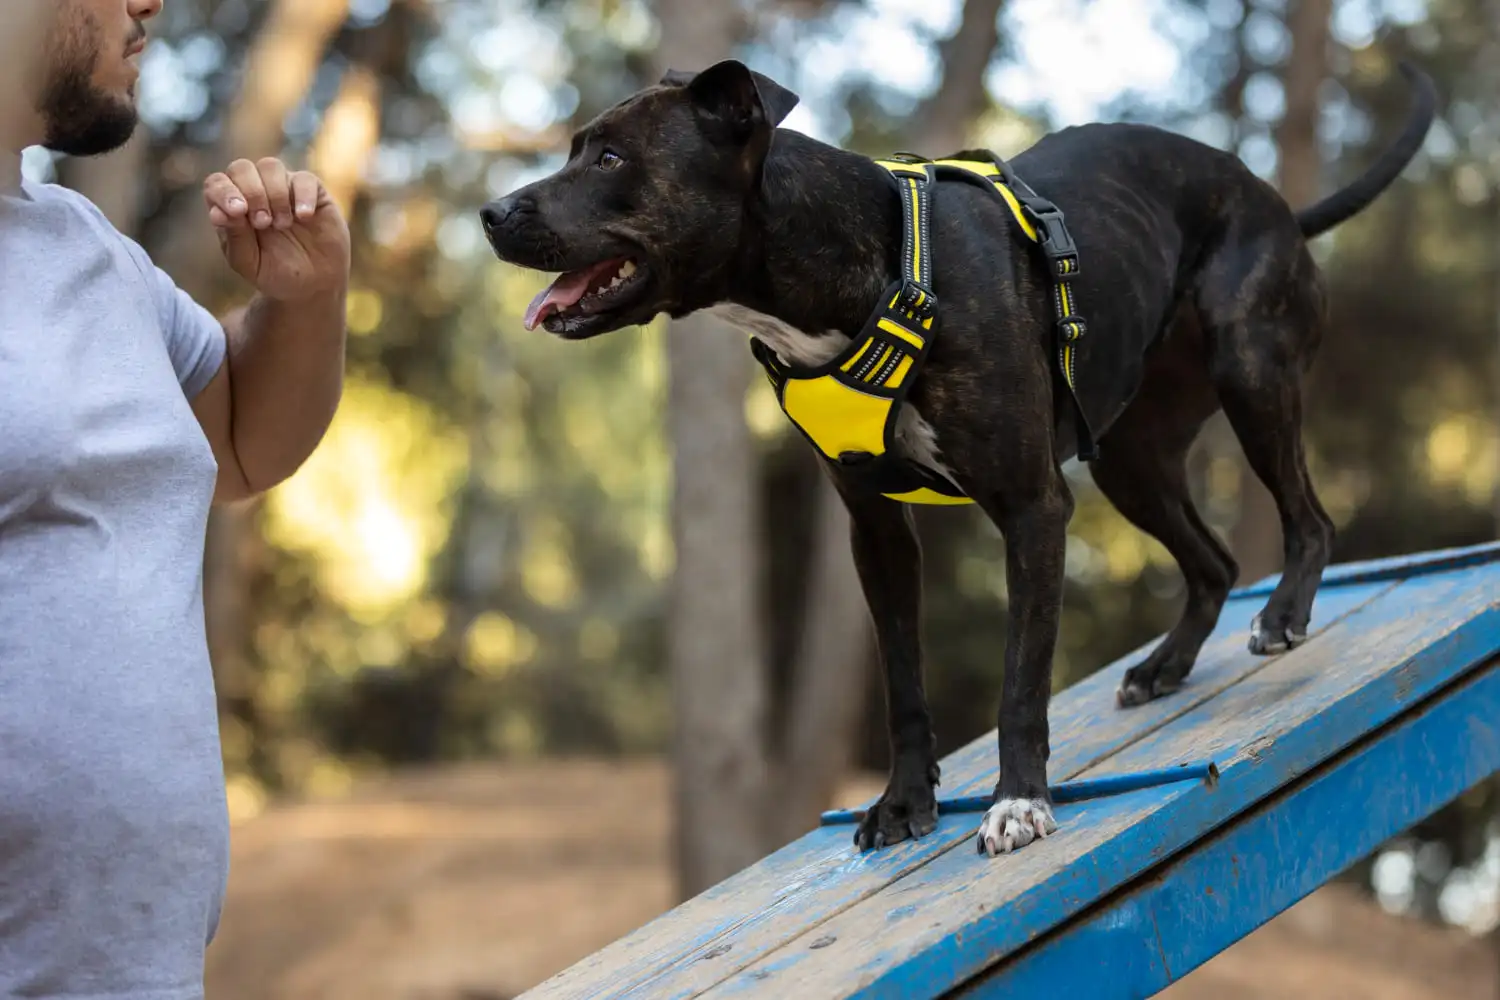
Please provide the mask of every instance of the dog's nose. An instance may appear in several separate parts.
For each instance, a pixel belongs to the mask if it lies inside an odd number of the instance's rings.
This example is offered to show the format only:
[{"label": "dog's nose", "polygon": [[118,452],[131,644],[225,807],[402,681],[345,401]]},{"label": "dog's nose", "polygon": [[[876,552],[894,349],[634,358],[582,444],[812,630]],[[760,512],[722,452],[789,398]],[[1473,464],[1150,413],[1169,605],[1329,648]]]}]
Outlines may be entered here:
[{"label": "dog's nose", "polygon": [[480,212],[481,224],[488,235],[502,225],[505,218],[512,209],[508,199],[501,199],[496,201],[492,201],[484,205]]},{"label": "dog's nose", "polygon": [[521,199],[513,194],[489,202],[480,210],[480,217],[481,223],[487,235],[491,235],[502,227],[511,216],[522,209]]}]

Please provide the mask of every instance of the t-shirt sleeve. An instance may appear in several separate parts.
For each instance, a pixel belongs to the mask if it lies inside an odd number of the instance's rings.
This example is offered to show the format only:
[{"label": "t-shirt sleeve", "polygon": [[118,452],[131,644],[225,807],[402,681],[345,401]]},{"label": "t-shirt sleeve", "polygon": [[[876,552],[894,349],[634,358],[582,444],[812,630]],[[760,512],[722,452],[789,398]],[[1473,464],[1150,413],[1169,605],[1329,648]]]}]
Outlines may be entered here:
[{"label": "t-shirt sleeve", "polygon": [[196,397],[220,369],[227,352],[226,336],[221,322],[180,288],[169,275],[150,260],[144,249],[127,237],[122,236],[141,266],[142,272],[151,287],[168,353],[180,384],[189,400]]},{"label": "t-shirt sleeve", "polygon": [[218,372],[227,355],[227,339],[222,323],[175,284],[174,280],[153,262],[141,245],[115,228],[95,205],[80,193],[58,185],[48,185],[47,190],[72,201],[74,206],[92,219],[109,238],[118,239],[138,268],[155,304],[166,348],[179,383],[188,399],[194,399]]}]

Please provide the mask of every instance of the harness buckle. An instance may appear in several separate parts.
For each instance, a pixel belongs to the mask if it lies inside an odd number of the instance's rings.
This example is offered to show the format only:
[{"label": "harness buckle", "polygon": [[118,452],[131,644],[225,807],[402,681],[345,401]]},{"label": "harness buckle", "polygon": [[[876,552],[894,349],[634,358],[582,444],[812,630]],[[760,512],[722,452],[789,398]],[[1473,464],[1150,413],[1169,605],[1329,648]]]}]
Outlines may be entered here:
[{"label": "harness buckle", "polygon": [[1082,339],[1086,332],[1087,326],[1083,318],[1076,315],[1069,315],[1061,318],[1056,322],[1063,342],[1071,343]]},{"label": "harness buckle", "polygon": [[1042,199],[1027,199],[1024,203],[1029,213],[1037,224],[1042,238],[1039,244],[1052,263],[1055,277],[1061,280],[1068,280],[1078,276],[1080,269],[1077,249],[1065,224],[1063,212],[1054,205]]},{"label": "harness buckle", "polygon": [[936,298],[932,291],[921,284],[908,278],[903,278],[902,285],[896,309],[900,313],[913,313],[919,319],[924,320],[935,315],[937,304]]}]

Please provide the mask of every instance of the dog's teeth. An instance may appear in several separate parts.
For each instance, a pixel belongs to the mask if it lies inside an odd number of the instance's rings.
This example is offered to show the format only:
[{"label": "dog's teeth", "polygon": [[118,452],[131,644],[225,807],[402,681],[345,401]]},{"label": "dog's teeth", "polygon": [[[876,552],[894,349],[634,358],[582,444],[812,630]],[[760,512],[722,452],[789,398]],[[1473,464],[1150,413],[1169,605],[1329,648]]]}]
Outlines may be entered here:
[{"label": "dog's teeth", "polygon": [[621,266],[618,273],[617,282],[633,275],[636,269],[635,264],[631,261],[627,260]]}]

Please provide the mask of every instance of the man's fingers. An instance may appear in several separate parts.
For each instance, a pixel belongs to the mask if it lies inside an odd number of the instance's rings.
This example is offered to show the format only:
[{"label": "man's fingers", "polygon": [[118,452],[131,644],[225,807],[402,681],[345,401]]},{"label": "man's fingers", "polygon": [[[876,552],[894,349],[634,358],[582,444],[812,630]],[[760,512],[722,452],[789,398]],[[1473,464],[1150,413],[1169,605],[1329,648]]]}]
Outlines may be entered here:
[{"label": "man's fingers", "polygon": [[293,204],[296,215],[299,220],[306,220],[314,215],[324,194],[321,182],[316,175],[306,171],[300,171],[292,175],[291,181]]},{"label": "man's fingers", "polygon": [[226,170],[227,175],[247,205],[247,217],[254,228],[265,229],[271,226],[273,219],[266,190],[259,171],[254,163],[245,159],[239,159],[232,162]]},{"label": "man's fingers", "polygon": [[256,166],[267,197],[268,208],[272,216],[274,226],[278,229],[290,228],[294,221],[292,203],[291,175],[285,164],[279,159],[268,157],[257,161]]},{"label": "man's fingers", "polygon": [[225,173],[219,172],[209,176],[204,183],[204,199],[208,208],[211,222],[216,226],[245,225],[248,217],[248,205],[239,189]]}]

